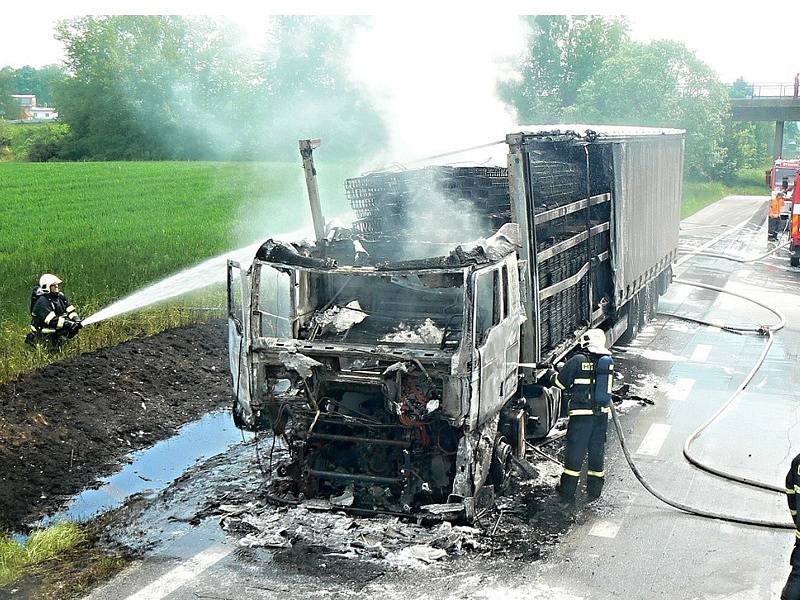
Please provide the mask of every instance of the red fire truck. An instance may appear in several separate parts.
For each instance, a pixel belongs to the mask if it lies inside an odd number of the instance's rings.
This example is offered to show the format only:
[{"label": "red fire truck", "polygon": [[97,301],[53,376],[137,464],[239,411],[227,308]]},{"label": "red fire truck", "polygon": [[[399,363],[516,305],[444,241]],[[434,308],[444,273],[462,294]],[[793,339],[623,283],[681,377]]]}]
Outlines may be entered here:
[{"label": "red fire truck", "polygon": [[[800,193],[796,196],[792,195],[791,210],[791,217],[790,242],[789,246],[790,252],[790,262],[791,266],[796,267],[800,266]],[[800,185],[800,171],[793,181],[793,188],[797,190]]]}]

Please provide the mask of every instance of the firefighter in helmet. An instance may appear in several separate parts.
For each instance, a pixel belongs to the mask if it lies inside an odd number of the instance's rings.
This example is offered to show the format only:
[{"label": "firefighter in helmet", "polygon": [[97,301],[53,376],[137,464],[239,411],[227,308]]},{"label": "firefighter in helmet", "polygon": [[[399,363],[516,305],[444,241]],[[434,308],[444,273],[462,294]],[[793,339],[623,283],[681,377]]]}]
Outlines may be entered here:
[{"label": "firefighter in helmet", "polygon": [[57,276],[50,274],[43,274],[39,281],[39,285],[33,288],[30,303],[30,310],[32,318],[31,330],[27,335],[25,341],[30,345],[35,346],[41,343],[48,343],[50,348],[54,350],[60,350],[63,346],[65,340],[74,337],[82,327],[81,320],[75,308],[60,290],[61,281]]},{"label": "firefighter in helmet", "polygon": [[551,369],[545,374],[544,385],[556,386],[562,390],[567,407],[569,417],[566,441],[564,469],[560,480],[559,493],[563,501],[570,502],[574,500],[584,459],[588,453],[587,494],[592,499],[599,498],[604,484],[604,455],[611,399],[611,388],[613,380],[613,360],[606,346],[606,335],[601,329],[589,329],[580,338],[580,351],[568,359],[559,372]]}]

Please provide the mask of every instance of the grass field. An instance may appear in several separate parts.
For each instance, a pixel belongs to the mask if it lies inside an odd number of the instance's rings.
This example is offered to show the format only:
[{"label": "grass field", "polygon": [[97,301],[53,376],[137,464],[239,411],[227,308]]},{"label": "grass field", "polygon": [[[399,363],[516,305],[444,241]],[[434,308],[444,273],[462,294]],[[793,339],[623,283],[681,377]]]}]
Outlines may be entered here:
[{"label": "grass field", "polygon": [[[64,291],[85,316],[143,287],[205,259],[308,224],[310,217],[300,159],[295,163],[123,162],[105,163],[0,163],[0,316],[0,383],[55,359],[47,352],[30,350],[22,342],[29,323],[28,304],[31,291],[41,273],[52,272],[64,279]],[[186,310],[183,306],[224,307],[222,292],[218,289],[163,306],[126,315],[88,327],[67,347],[66,356],[99,348],[200,318],[209,313]],[[687,182],[684,187],[683,217],[728,194],[766,194],[761,171],[752,169],[727,184]],[[347,211],[343,188],[344,178],[357,174],[356,165],[327,164],[319,157],[318,167],[323,209],[327,217]]]},{"label": "grass field", "polygon": [[[151,283],[205,259],[279,233],[297,229],[311,220],[300,159],[295,163],[205,163],[191,162],[67,163],[0,163],[0,327],[0,382],[53,359],[47,353],[30,351],[21,341],[29,324],[28,304],[31,290],[43,272],[56,273],[64,282],[63,290],[84,316]],[[86,328],[70,347],[68,353],[86,351],[138,335],[144,335],[195,318],[197,314],[172,308],[126,316]],[[353,165],[319,165],[318,171],[325,215],[340,214],[344,205],[343,179],[357,173]],[[206,296],[188,302],[208,302]]]},{"label": "grass field", "polygon": [[723,182],[696,182],[688,181],[684,183],[681,217],[685,218],[695,213],[705,207],[728,195],[750,195],[769,196],[769,190],[764,183],[764,169],[748,169],[742,171],[729,181]]}]

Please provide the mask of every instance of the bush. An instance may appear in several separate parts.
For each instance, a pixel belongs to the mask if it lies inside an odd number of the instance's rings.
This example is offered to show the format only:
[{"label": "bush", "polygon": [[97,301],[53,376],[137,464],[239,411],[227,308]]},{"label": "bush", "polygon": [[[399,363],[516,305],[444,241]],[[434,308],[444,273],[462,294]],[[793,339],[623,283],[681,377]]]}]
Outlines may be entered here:
[{"label": "bush", "polygon": [[66,138],[69,133],[69,126],[65,124],[52,124],[37,130],[28,138],[26,157],[29,162],[46,162],[58,158],[60,155]]},{"label": "bush", "polygon": [[35,124],[17,123],[9,123],[0,121],[0,159],[8,161],[20,161],[43,162],[60,158],[64,143],[70,132],[69,126],[64,123],[39,123]]}]

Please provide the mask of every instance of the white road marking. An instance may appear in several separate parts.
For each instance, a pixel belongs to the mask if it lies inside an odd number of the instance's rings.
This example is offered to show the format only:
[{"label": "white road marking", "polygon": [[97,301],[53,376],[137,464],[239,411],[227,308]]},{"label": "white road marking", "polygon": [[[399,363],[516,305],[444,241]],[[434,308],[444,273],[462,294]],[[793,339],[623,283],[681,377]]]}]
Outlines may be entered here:
[{"label": "white road marking", "polygon": [[619,530],[619,524],[604,520],[600,520],[592,527],[588,534],[596,537],[615,538]]},{"label": "white road marking", "polygon": [[695,288],[685,285],[679,285],[671,287],[667,293],[669,301],[679,304],[685,301]]},{"label": "white road marking", "polygon": [[695,383],[695,379],[689,378],[679,378],[669,391],[668,394],[668,399],[676,401],[682,401],[686,399],[691,391]]},{"label": "white road marking", "polygon": [[695,349],[691,357],[690,356],[690,361],[695,362],[705,362],[709,356],[712,346],[705,344],[699,344]]},{"label": "white road marking", "polygon": [[693,249],[686,255],[674,264],[675,269],[691,258],[696,254],[702,252],[724,237],[728,236],[745,226],[749,222],[749,218],[732,227],[727,229],[711,240],[697,248]]},{"label": "white road marking", "polygon": [[174,568],[133,595],[129,596],[126,600],[159,600],[165,597],[204,571],[232,552],[234,546],[226,546],[219,544],[214,544]]},{"label": "white road marking", "polygon": [[651,425],[636,453],[640,455],[657,456],[672,426],[665,424],[656,423]]}]

